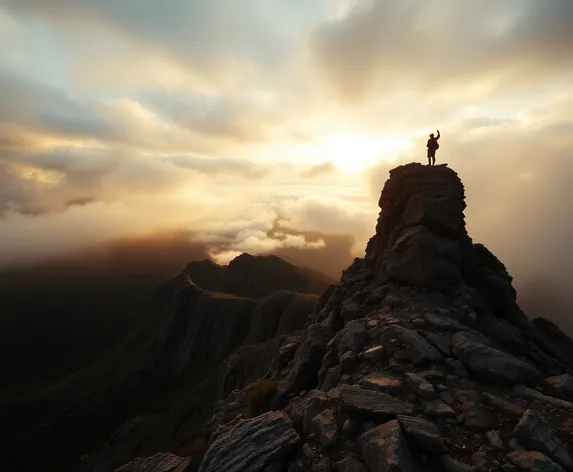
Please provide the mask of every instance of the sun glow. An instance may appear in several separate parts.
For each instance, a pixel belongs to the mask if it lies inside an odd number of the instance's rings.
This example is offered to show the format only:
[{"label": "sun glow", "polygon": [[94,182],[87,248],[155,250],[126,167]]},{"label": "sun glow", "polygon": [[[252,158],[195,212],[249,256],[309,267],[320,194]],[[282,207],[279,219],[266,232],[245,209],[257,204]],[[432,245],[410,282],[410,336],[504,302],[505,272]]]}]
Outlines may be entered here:
[{"label": "sun glow", "polygon": [[410,147],[410,143],[407,139],[351,134],[342,134],[327,138],[324,143],[324,147],[325,157],[338,168],[343,171],[353,173],[361,171],[373,164],[383,159],[392,159],[395,154],[406,150]]}]

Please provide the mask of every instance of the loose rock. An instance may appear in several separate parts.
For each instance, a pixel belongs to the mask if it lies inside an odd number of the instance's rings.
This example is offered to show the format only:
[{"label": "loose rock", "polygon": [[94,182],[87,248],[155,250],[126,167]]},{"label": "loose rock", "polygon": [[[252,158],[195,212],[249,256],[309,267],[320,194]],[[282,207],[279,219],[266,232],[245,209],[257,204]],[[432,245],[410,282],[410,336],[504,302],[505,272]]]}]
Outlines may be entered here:
[{"label": "loose rock", "polygon": [[338,429],[335,415],[333,410],[327,409],[311,419],[310,431],[318,435],[321,445],[324,447],[330,447],[334,445],[338,439]]},{"label": "loose rock", "polygon": [[390,394],[397,394],[401,392],[403,388],[402,381],[394,377],[389,376],[385,376],[373,374],[360,380],[359,383],[360,386],[366,389],[372,390],[379,391]]},{"label": "loose rock", "polygon": [[359,439],[362,455],[366,464],[371,472],[415,472],[416,470],[412,459],[407,440],[397,420],[394,420],[383,424],[363,434]]},{"label": "loose rock", "polygon": [[452,350],[454,354],[470,372],[486,381],[492,381],[500,383],[513,385],[519,383],[527,383],[534,382],[540,375],[539,371],[530,365],[508,354],[475,342],[467,333],[459,332],[452,336]]},{"label": "loose rock", "polygon": [[125,465],[115,470],[115,472],[184,472],[188,469],[191,459],[190,457],[183,458],[167,453],[158,453],[150,457],[142,458],[137,458]]},{"label": "loose rock", "polygon": [[404,385],[411,391],[422,397],[427,398],[435,398],[437,394],[432,384],[431,384],[425,379],[416,374],[412,373],[407,373],[404,377]]},{"label": "loose rock", "polygon": [[432,453],[438,453],[445,452],[446,448],[442,440],[439,430],[435,424],[422,418],[403,415],[398,415],[397,418],[403,430],[410,441],[424,451]]},{"label": "loose rock", "polygon": [[367,414],[374,418],[385,419],[393,418],[398,414],[411,414],[414,410],[414,406],[410,404],[400,401],[391,396],[384,393],[360,388],[355,386],[345,385],[340,388],[342,405],[351,412]]},{"label": "loose rock", "polygon": [[520,471],[529,472],[565,472],[564,469],[540,452],[534,451],[524,451],[522,452],[511,452],[507,457],[510,462],[517,466]]},{"label": "loose rock", "polygon": [[573,460],[569,454],[566,447],[560,440],[555,433],[535,411],[528,409],[523,416],[513,432],[514,437],[527,448],[541,452],[545,454],[566,469],[569,470],[573,469]]},{"label": "loose rock", "polygon": [[294,429],[290,420],[285,413],[278,411],[272,411],[251,419],[242,420],[221,434],[209,447],[199,467],[199,472],[258,472],[267,466],[287,456],[299,442],[300,438]]},{"label": "loose rock", "polygon": [[400,348],[403,348],[414,365],[419,365],[440,360],[442,358],[442,354],[422,337],[412,330],[401,326],[393,325],[383,329],[381,336],[382,342],[387,346],[392,346],[397,344]]},{"label": "loose rock", "polygon": [[573,402],[573,376],[569,374],[565,374],[561,375],[555,376],[546,379],[547,388],[547,392],[553,395],[566,400]]},{"label": "loose rock", "polygon": [[456,416],[456,412],[448,405],[441,400],[437,399],[433,400],[426,400],[422,399],[421,404],[424,414],[428,416],[437,417],[452,417]]}]

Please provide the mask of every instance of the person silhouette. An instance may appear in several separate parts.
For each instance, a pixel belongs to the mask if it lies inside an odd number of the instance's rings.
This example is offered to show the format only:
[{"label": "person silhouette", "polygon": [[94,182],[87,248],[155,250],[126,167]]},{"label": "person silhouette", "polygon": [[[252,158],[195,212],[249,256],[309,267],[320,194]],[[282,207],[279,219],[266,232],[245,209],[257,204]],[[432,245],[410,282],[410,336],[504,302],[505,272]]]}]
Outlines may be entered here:
[{"label": "person silhouette", "polygon": [[427,143],[428,153],[427,152],[428,161],[428,165],[434,166],[435,164],[435,153],[436,151],[439,147],[438,141],[440,138],[440,133],[438,129],[437,131],[437,137],[434,137],[434,133],[430,134],[430,138]]}]

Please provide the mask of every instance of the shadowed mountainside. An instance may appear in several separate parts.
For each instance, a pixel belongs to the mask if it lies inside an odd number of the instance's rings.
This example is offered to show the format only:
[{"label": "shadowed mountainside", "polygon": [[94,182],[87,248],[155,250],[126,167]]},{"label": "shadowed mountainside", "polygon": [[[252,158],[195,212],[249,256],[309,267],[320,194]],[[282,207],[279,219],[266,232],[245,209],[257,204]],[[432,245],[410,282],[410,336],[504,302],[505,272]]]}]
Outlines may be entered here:
[{"label": "shadowed mountainside", "polygon": [[[293,292],[293,288],[308,291],[325,288],[328,277],[320,273],[295,267],[273,256],[255,257],[245,254],[230,263],[232,277],[225,276],[229,269],[208,262],[192,263],[178,276],[156,289],[149,316],[142,319],[137,330],[87,368],[43,390],[36,390],[6,398],[0,408],[0,420],[9,427],[0,436],[4,448],[22,452],[17,462],[19,467],[32,468],[38,466],[38,460],[47,461],[64,470],[79,458],[79,454],[97,445],[125,420],[137,414],[157,411],[157,404],[179,391],[197,390],[195,396],[200,402],[206,394],[210,399],[216,395],[218,370],[231,353],[246,345],[265,342],[303,328],[307,317],[318,298],[318,294]],[[187,273],[206,265],[214,269],[215,277],[202,279],[204,284],[220,285],[247,296],[203,290],[190,279]],[[79,424],[90,424],[89,428],[77,430]],[[234,378],[231,383],[242,383],[242,378]],[[24,453],[30,450],[36,451],[34,457]],[[263,298],[257,297],[266,291],[271,294]],[[200,414],[208,414],[208,407]]]}]

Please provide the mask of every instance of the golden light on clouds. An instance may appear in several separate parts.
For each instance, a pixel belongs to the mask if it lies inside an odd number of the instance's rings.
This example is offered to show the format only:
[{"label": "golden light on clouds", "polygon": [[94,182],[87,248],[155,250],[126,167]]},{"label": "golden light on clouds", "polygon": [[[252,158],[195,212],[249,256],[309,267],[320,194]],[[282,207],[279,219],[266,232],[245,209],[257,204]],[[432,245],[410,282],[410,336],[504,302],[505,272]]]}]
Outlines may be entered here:
[{"label": "golden light on clouds", "polygon": [[392,160],[398,154],[406,151],[412,147],[412,143],[408,139],[403,139],[379,136],[372,136],[356,134],[347,134],[343,133],[326,138],[323,148],[318,153],[322,153],[324,157],[332,162],[341,171],[353,173],[363,171],[367,168],[383,160]]},{"label": "golden light on clouds", "polygon": [[[427,134],[439,128],[443,135],[437,158],[459,171],[468,192],[468,223],[477,238],[500,250],[499,258],[522,262],[503,241],[518,233],[525,254],[540,254],[534,217],[507,222],[536,208],[560,208],[536,214],[557,238],[571,239],[573,232],[563,221],[573,221],[563,203],[571,200],[573,132],[571,120],[573,65],[573,2],[569,0],[320,0],[309,2],[287,0],[226,2],[175,0],[160,2],[83,2],[90,8],[64,0],[28,0],[5,0],[0,7],[0,231],[17,242],[19,231],[36,240],[38,257],[46,253],[37,223],[22,225],[22,220],[39,221],[53,232],[52,251],[59,235],[72,248],[87,242],[85,233],[68,231],[72,220],[93,221],[89,242],[153,228],[190,228],[213,248],[212,255],[222,261],[241,251],[269,251],[303,244],[309,251],[316,242],[298,236],[302,230],[353,237],[352,255],[360,256],[376,222],[378,195],[391,167],[410,161],[424,162]],[[9,260],[10,244],[0,244],[0,261]],[[284,238],[270,235],[280,220]],[[562,268],[560,273],[573,278],[573,269]],[[541,268],[546,256],[530,264]]]}]

